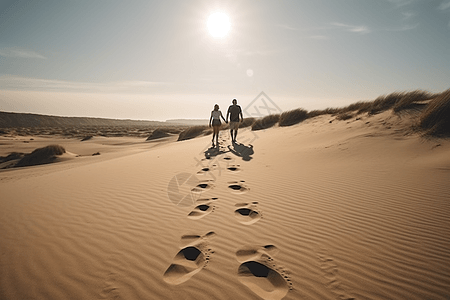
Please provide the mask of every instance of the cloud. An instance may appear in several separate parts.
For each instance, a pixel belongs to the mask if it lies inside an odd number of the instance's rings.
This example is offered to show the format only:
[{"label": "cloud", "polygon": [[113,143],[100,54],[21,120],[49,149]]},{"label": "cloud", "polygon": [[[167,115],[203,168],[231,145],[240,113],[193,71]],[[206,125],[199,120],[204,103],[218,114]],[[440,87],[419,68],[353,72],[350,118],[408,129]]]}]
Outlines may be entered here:
[{"label": "cloud", "polygon": [[1,49],[0,50],[0,56],[7,57],[27,58],[32,58],[47,59],[47,58],[40,54],[34,51],[21,48],[3,48]]},{"label": "cloud", "polygon": [[286,24],[277,24],[279,25],[275,25],[277,26],[284,29],[295,31],[296,31],[300,29],[296,28],[290,26]]},{"label": "cloud", "polygon": [[398,32],[412,30],[418,27],[419,26],[418,22],[417,24],[411,25],[405,25],[399,28],[384,29],[387,31],[394,31]]},{"label": "cloud", "polygon": [[411,12],[403,12],[401,13],[403,16],[403,20],[406,20],[411,18],[415,16],[416,16],[416,14]]},{"label": "cloud", "polygon": [[365,26],[357,26],[340,23],[335,22],[330,24],[335,27],[343,28],[348,31],[351,32],[357,33],[366,34],[370,32],[369,28]]},{"label": "cloud", "polygon": [[446,2],[442,2],[439,6],[439,9],[442,10],[446,10],[450,8],[450,1],[444,1]]},{"label": "cloud", "polygon": [[402,7],[403,6],[408,5],[414,2],[416,0],[386,0],[389,2],[393,4],[398,7]]},{"label": "cloud", "polygon": [[125,92],[129,93],[138,92],[151,92],[156,88],[169,83],[144,81],[124,81],[100,83],[82,82],[58,80],[47,79],[31,78],[9,75],[0,76],[0,89],[30,91],[49,91],[72,92],[90,92],[113,93],[118,93]]}]

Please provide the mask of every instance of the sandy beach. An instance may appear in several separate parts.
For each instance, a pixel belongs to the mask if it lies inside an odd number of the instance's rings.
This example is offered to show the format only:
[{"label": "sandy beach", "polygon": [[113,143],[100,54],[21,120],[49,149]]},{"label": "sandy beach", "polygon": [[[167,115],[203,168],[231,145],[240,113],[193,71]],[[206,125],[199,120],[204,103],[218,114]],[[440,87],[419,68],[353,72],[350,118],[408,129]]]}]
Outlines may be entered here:
[{"label": "sandy beach", "polygon": [[410,120],[387,111],[373,116],[364,115],[340,121],[330,115],[323,115],[289,127],[275,127],[260,131],[240,130],[237,144],[231,145],[228,131],[221,131],[219,149],[210,149],[210,135],[177,142],[176,135],[150,141],[136,137],[94,137],[88,140],[54,136],[0,136],[0,155],[19,150],[26,152],[50,144],[60,144],[68,151],[54,164],[0,170],[0,251],[0,299],[450,299],[450,271],[450,143],[448,139],[426,138],[409,130]]}]

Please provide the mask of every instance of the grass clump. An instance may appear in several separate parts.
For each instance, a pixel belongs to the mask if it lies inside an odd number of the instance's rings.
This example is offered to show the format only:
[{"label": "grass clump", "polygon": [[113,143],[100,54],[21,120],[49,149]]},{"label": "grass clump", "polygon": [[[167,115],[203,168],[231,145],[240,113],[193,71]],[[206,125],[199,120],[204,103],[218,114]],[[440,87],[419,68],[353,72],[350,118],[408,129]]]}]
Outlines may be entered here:
[{"label": "grass clump", "polygon": [[339,113],[336,117],[337,120],[347,120],[353,118],[354,115],[348,112],[341,112],[343,113]]},{"label": "grass clump", "polygon": [[193,126],[188,128],[180,133],[177,141],[181,141],[191,139],[201,135],[206,135],[211,133],[213,131],[209,130],[209,127],[207,126],[200,125],[196,126]]},{"label": "grass clump", "polygon": [[252,125],[252,129],[253,131],[265,129],[269,128],[273,126],[278,122],[280,118],[280,114],[272,114],[256,120]]},{"label": "grass clump", "polygon": [[393,108],[394,112],[398,113],[399,112],[406,109],[411,109],[416,107],[421,104],[418,104],[417,102],[429,100],[433,98],[434,94],[433,94],[429,92],[420,90],[404,93],[403,97],[395,104]]},{"label": "grass clump", "polygon": [[296,109],[284,112],[280,115],[279,122],[279,126],[289,126],[297,124],[307,119],[308,117],[308,112],[301,108],[297,108],[299,109]]},{"label": "grass clump", "polygon": [[419,125],[420,129],[426,130],[427,134],[438,136],[450,136],[450,89],[442,93],[432,100],[430,102],[420,116]]},{"label": "grass clump", "polygon": [[45,147],[36,149],[31,153],[25,155],[20,159],[16,165],[16,167],[30,166],[44,164],[52,162],[56,157],[56,156],[64,154],[66,151],[62,146],[58,145],[50,145]]},{"label": "grass clump", "polygon": [[169,136],[169,135],[166,129],[158,128],[156,128],[146,140],[147,141],[155,139],[157,139]]}]

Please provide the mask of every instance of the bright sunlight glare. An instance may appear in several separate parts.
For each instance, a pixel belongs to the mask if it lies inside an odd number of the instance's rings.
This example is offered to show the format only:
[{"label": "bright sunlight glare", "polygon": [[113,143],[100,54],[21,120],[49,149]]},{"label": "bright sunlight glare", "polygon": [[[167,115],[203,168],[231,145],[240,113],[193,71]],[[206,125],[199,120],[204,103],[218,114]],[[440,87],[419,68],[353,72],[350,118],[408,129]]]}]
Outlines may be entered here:
[{"label": "bright sunlight glare", "polygon": [[212,14],[208,17],[207,26],[209,31],[212,36],[216,38],[221,38],[225,36],[229,31],[231,26],[229,18],[225,13],[219,12],[217,12]]}]

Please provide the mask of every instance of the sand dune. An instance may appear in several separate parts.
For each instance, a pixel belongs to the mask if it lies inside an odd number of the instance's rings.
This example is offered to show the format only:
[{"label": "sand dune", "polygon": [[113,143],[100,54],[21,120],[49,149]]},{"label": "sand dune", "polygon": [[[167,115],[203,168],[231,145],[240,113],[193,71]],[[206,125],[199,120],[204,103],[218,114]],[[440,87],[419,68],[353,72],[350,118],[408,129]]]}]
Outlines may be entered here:
[{"label": "sand dune", "polygon": [[[409,118],[396,116],[388,111],[380,114],[339,121],[327,114],[290,127],[276,127],[255,132],[242,129],[238,137],[242,144],[231,145],[226,131],[221,132],[219,149],[209,149],[211,136],[177,142],[173,139],[148,143],[144,139],[95,137],[86,141],[53,138],[53,142],[80,157],[57,164],[0,171],[0,251],[0,299],[450,299],[450,142],[446,139],[424,139],[408,130]],[[2,155],[19,144],[34,149],[39,143],[46,144],[49,138],[38,137],[31,145],[2,136]],[[99,150],[100,156],[90,156]]]}]

